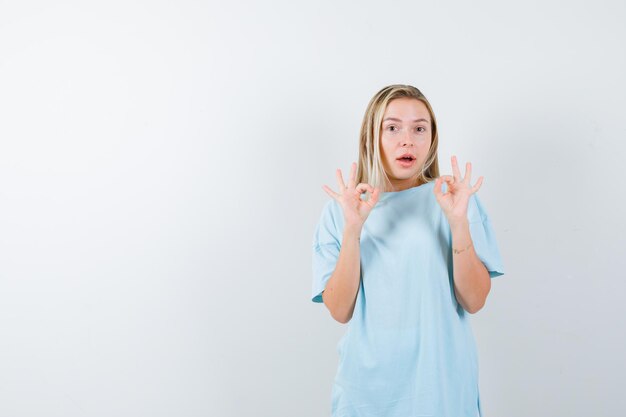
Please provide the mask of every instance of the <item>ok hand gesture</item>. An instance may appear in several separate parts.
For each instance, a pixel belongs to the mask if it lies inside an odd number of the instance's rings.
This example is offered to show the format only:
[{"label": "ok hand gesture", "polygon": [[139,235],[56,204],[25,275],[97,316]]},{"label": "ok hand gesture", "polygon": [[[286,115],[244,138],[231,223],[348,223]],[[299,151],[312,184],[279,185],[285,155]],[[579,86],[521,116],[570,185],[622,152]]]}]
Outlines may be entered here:
[{"label": "ok hand gesture", "polygon": [[[351,171],[348,186],[346,186],[343,180],[341,170],[337,168],[336,173],[339,190],[338,194],[325,185],[322,188],[333,198],[338,201],[342,208],[346,226],[361,228],[369,214],[379,199],[380,190],[366,183],[355,184],[356,180],[356,161],[351,164]],[[370,198],[366,201],[361,199],[361,194],[368,191],[372,193]]]},{"label": "ok hand gesture", "polygon": [[[456,156],[451,157],[452,162],[453,176],[447,175],[441,176],[437,178],[434,186],[434,193],[438,202],[451,225],[456,222],[465,221],[467,218],[467,212],[470,196],[474,193],[478,191],[482,183],[483,177],[480,177],[475,185],[471,187],[471,162],[466,162],[466,174],[464,178],[461,178],[461,174],[458,167]],[[447,194],[442,194],[442,183],[444,180],[447,184]]]}]

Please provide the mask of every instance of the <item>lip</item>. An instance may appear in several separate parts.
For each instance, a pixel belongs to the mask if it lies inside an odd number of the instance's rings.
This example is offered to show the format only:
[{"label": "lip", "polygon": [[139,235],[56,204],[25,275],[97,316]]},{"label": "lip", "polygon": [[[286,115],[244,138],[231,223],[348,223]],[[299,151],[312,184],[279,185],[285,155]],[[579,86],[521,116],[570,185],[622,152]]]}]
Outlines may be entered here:
[{"label": "lip", "polygon": [[411,161],[406,161],[399,159],[396,160],[396,161],[401,167],[405,168],[409,168],[413,166],[416,162],[416,159],[412,159]]}]

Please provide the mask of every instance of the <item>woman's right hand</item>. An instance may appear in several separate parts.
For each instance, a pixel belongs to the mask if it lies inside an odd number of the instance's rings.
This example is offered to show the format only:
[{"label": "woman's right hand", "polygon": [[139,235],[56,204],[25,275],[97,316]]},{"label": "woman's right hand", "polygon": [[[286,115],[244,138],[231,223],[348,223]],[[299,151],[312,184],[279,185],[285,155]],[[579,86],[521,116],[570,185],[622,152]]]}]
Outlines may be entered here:
[{"label": "woman's right hand", "polygon": [[[352,162],[350,177],[347,187],[343,180],[341,170],[337,168],[336,173],[340,193],[335,192],[325,185],[322,188],[333,198],[338,201],[343,210],[345,222],[346,226],[356,227],[360,229],[363,225],[369,214],[379,199],[380,190],[366,183],[355,184],[356,180],[356,162]],[[370,198],[366,201],[361,199],[361,194],[368,191],[372,193]]]}]

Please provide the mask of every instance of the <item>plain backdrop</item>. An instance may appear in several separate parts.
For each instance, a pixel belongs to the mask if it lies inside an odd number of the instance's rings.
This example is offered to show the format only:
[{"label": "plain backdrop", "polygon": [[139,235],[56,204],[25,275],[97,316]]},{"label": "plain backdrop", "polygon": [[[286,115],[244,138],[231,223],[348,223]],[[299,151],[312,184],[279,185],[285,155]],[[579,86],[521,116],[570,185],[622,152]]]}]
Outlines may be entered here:
[{"label": "plain backdrop", "polygon": [[0,11],[0,416],[300,416],[329,416],[331,387],[338,360],[336,344],[348,327],[333,320],[324,305],[311,302],[311,246],[314,228],[328,195],[320,188],[324,183],[336,190],[335,168],[346,172],[357,157],[358,131],[368,100],[383,86],[400,82],[417,86],[431,102],[440,128],[440,170],[450,175],[450,155],[472,162],[474,179],[485,176],[479,194],[494,225],[506,272],[494,280],[486,306],[471,318],[479,352],[481,402],[485,417],[620,416],[626,406],[622,385],[626,371],[623,300],[626,287],[624,184],[626,85],[626,4],[622,1],[429,2],[411,1],[290,1],[286,2],[128,1],[1,1]]}]

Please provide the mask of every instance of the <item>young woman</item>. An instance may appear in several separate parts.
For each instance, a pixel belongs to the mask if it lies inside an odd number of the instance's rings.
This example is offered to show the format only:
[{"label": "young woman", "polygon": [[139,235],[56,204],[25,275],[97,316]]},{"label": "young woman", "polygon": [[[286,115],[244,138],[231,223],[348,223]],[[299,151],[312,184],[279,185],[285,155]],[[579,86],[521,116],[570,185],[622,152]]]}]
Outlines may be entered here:
[{"label": "young woman", "polygon": [[451,161],[453,175],[439,176],[437,123],[431,105],[417,88],[407,85],[391,85],[380,90],[369,102],[360,131],[359,165],[353,162],[348,183],[344,183],[341,170],[337,170],[338,191],[323,187],[332,199],[325,203],[313,237],[313,274],[312,301],[325,304],[334,320],[350,325],[338,345],[339,365],[333,384],[331,398],[332,417],[378,416],[383,417],[431,416],[436,417],[475,417],[481,415],[478,385],[478,356],[468,316],[483,308],[490,290],[491,278],[502,275],[504,270],[490,220],[476,193],[482,184],[482,177],[472,186],[470,162],[463,177],[454,156]]}]

